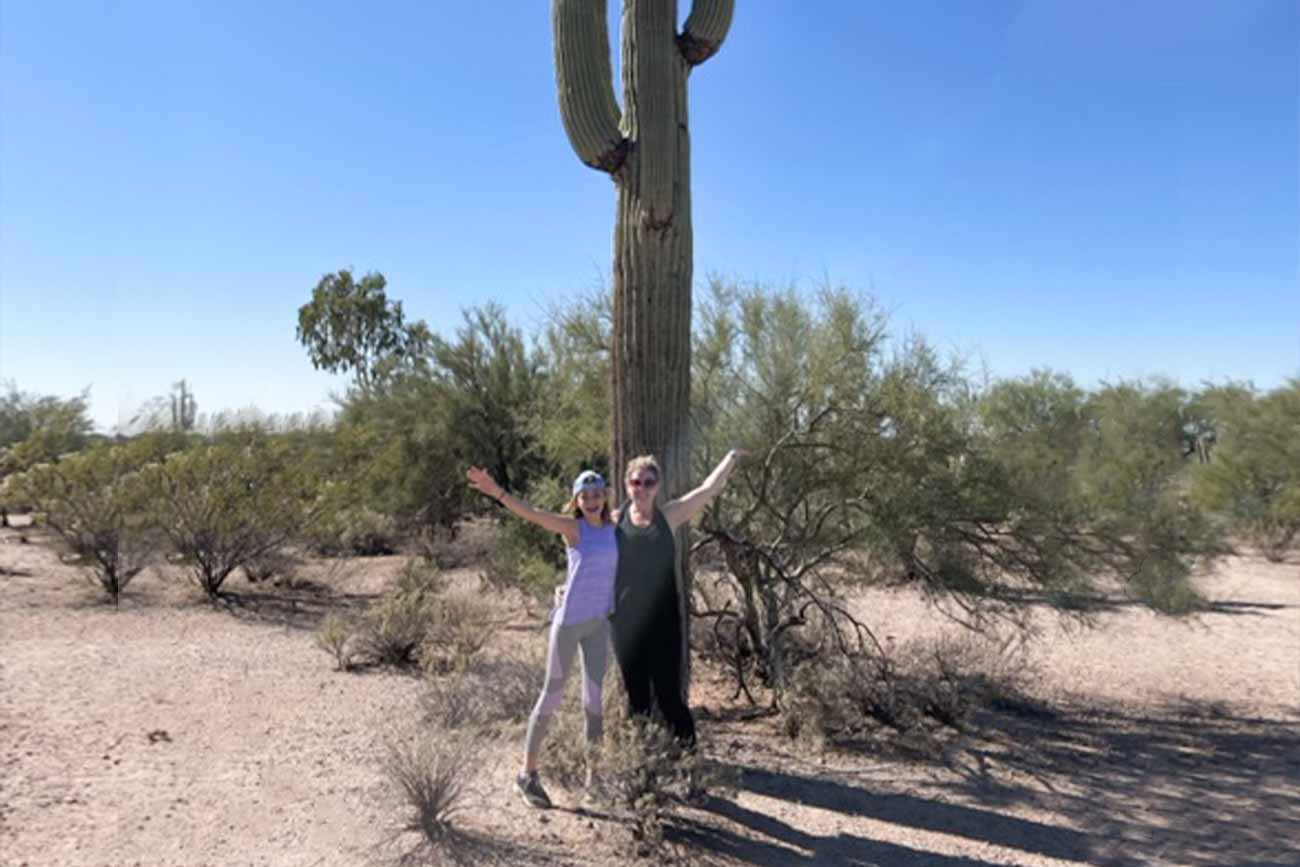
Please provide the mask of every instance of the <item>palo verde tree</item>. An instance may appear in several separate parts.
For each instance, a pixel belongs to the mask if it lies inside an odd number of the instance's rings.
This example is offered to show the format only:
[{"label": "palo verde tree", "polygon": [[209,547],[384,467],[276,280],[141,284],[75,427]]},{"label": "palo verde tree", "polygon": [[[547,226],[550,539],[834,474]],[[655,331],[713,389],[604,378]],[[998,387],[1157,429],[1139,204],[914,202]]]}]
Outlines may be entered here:
[{"label": "palo verde tree", "polygon": [[[614,309],[612,357],[612,470],[617,491],[627,459],[641,453],[656,453],[666,474],[664,495],[676,495],[688,484],[692,273],[693,269],[687,83],[690,71],[718,52],[730,27],[735,0],[693,0],[690,13],[679,33],[677,0],[622,0],[622,111],[614,96],[605,0],[553,0],[553,20],[558,98],[564,128],[581,162],[611,175],[618,191],[613,266]],[[685,532],[678,542],[682,605],[690,596],[685,561]]]}]

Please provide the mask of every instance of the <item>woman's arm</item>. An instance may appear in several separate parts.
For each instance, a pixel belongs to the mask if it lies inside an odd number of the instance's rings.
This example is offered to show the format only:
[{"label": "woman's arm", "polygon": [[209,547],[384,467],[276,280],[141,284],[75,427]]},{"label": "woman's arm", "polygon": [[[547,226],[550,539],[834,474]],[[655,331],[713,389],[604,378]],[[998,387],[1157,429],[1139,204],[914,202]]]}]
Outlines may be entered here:
[{"label": "woman's arm", "polygon": [[526,501],[508,493],[495,481],[487,471],[479,467],[470,467],[466,475],[471,486],[498,502],[510,511],[525,520],[562,535],[570,546],[576,546],[579,542],[579,529],[576,518],[538,510]]},{"label": "woman's arm", "polygon": [[690,521],[697,515],[724,489],[729,476],[746,452],[734,448],[724,458],[699,487],[663,505],[663,512],[670,529],[674,530]]}]

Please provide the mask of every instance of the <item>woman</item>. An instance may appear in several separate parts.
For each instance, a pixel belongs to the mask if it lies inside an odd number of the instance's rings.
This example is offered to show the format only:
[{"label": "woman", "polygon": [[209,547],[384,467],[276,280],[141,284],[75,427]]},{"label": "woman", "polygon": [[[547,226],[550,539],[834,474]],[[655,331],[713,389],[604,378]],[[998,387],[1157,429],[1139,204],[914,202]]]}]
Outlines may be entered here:
[{"label": "woman", "polygon": [[647,455],[630,460],[624,476],[628,501],[616,514],[618,551],[614,615],[612,621],[615,653],[627,694],[630,714],[646,717],[651,709],[651,692],[676,740],[689,747],[695,744],[695,726],[689,709],[683,699],[681,685],[682,624],[676,581],[674,532],[701,512],[725,487],[726,481],[744,453],[733,449],[698,488],[657,508],[656,501],[663,475],[655,458]]},{"label": "woman", "polygon": [[541,744],[554,713],[562,703],[565,682],[577,650],[581,648],[584,686],[583,703],[586,720],[585,732],[589,750],[588,785],[592,785],[594,751],[602,737],[602,683],[608,661],[609,615],[612,610],[617,548],[604,479],[592,470],[582,472],[573,483],[572,496],[562,515],[540,511],[523,500],[508,493],[482,468],[472,466],[466,474],[471,485],[520,517],[562,535],[567,546],[568,572],[562,593],[558,593],[548,647],[546,678],[541,695],[529,718],[522,774],[516,779],[516,787],[527,804],[537,808],[550,808],[551,801],[539,779],[538,762]]}]

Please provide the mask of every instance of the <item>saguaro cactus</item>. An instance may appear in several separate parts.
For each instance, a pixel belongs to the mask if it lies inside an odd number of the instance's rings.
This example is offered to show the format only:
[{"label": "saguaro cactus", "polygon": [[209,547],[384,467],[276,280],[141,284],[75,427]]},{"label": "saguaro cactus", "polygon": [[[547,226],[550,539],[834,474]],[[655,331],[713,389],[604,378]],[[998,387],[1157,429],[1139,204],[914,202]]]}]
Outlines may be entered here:
[{"label": "saguaro cactus", "polygon": [[[682,31],[677,32],[677,0],[622,0],[622,110],[614,97],[605,0],[553,0],[553,18],[558,99],[565,130],[581,162],[611,175],[617,187],[617,213],[614,237],[613,422],[612,469],[618,491],[627,459],[641,453],[655,453],[663,464],[667,497],[677,494],[688,483],[691,295],[693,270],[687,83],[689,72],[718,51],[733,19],[734,0],[694,0]],[[679,541],[682,606],[690,600],[684,531]]]}]

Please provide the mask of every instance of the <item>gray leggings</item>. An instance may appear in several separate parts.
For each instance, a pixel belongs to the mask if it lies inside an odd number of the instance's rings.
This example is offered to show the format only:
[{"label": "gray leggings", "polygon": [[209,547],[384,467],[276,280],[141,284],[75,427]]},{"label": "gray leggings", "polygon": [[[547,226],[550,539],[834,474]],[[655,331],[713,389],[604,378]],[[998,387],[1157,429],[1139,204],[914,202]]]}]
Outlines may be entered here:
[{"label": "gray leggings", "polygon": [[565,683],[577,651],[581,646],[583,675],[583,704],[586,721],[586,737],[589,744],[598,743],[602,735],[602,685],[609,658],[610,636],[609,621],[602,616],[575,624],[562,626],[558,618],[551,629],[548,651],[546,679],[542,693],[529,718],[526,747],[529,756],[537,756],[552,716],[562,703]]}]

